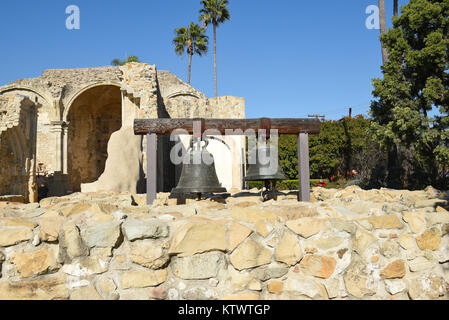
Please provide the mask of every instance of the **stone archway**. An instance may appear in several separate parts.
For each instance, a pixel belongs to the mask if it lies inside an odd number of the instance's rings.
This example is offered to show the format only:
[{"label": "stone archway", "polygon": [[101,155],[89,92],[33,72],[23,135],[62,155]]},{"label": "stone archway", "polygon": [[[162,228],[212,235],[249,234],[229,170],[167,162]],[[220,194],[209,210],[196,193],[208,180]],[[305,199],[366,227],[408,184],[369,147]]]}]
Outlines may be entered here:
[{"label": "stone archway", "polygon": [[81,184],[95,182],[104,171],[106,160],[108,156],[107,151],[108,142],[112,134],[121,128],[122,124],[122,101],[120,88],[114,85],[100,85],[88,89],[80,94],[69,107],[70,109],[67,116],[68,126],[67,159],[68,181],[68,189],[72,192],[77,192],[81,191]]}]

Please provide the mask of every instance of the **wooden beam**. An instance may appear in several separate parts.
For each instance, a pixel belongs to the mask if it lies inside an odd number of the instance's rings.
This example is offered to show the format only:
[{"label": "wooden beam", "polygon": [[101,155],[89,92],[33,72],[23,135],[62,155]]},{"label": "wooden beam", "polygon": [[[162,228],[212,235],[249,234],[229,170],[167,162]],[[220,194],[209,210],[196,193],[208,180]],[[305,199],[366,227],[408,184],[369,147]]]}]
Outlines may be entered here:
[{"label": "wooden beam", "polygon": [[148,133],[147,136],[147,204],[152,206],[157,197],[157,135],[154,133]]},{"label": "wooden beam", "polygon": [[194,121],[200,121],[202,130],[212,129],[217,130],[223,135],[242,135],[237,132],[232,132],[239,129],[243,131],[252,130],[258,131],[264,129],[268,130],[273,129],[277,129],[279,134],[298,134],[305,131],[311,134],[316,134],[320,132],[320,121],[316,119],[284,118],[276,119],[260,118],[262,119],[136,119],[134,122],[134,131],[136,135],[145,135],[150,132],[162,135],[171,135],[174,130],[181,129],[187,131],[189,135],[194,133]]},{"label": "wooden beam", "polygon": [[298,170],[299,178],[299,191],[298,200],[306,202],[310,201],[310,180],[309,157],[309,153],[308,132],[300,132],[298,140],[298,160],[299,172]]}]

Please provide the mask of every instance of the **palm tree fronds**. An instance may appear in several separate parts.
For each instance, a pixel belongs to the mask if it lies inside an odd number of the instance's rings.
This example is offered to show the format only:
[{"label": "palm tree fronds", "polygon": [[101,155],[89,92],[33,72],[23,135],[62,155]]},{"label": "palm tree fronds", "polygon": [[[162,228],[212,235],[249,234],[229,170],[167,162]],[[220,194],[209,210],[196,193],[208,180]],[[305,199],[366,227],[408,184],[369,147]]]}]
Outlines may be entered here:
[{"label": "palm tree fronds", "polygon": [[175,47],[175,53],[181,57],[186,51],[189,56],[189,68],[188,83],[190,84],[191,67],[192,57],[196,54],[200,56],[207,53],[208,47],[208,38],[205,34],[205,29],[196,24],[192,22],[188,27],[183,27],[175,29],[176,37],[172,40]]}]

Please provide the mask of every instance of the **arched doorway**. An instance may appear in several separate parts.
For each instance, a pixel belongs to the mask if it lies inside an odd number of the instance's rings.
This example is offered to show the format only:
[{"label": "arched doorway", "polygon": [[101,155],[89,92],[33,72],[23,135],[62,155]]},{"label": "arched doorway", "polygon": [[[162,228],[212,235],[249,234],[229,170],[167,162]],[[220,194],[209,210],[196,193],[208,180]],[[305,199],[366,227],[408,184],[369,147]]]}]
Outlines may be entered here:
[{"label": "arched doorway", "polygon": [[100,176],[104,170],[107,157],[107,146],[112,133],[120,129],[122,124],[122,107],[121,92],[119,87],[112,85],[101,85],[89,89],[82,93],[75,99],[70,107],[67,119],[69,123],[68,128],[68,155],[67,159],[68,179],[68,187],[70,192],[77,192],[81,191],[81,184],[95,182]]}]

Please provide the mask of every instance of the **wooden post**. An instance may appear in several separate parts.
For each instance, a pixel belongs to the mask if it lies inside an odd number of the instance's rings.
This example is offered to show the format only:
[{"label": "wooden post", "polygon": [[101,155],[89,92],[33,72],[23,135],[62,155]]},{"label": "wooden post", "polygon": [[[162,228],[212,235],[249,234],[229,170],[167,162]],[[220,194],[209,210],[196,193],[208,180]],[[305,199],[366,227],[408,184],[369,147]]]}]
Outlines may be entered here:
[{"label": "wooden post", "polygon": [[157,195],[157,134],[153,133],[148,133],[147,136],[147,204],[152,205],[156,199]]},{"label": "wooden post", "polygon": [[298,160],[299,172],[298,170],[299,178],[299,189],[298,200],[306,202],[310,201],[310,180],[309,157],[309,149],[308,136],[308,132],[300,132],[298,140]]}]

